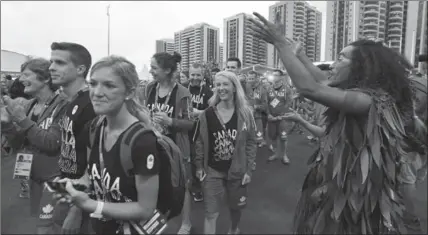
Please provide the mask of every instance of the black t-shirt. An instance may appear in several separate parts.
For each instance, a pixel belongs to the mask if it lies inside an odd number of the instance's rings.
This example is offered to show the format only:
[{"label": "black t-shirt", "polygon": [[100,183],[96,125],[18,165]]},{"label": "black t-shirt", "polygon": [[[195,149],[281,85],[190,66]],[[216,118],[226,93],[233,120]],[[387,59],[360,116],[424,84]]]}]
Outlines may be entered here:
[{"label": "black t-shirt", "polygon": [[62,139],[60,159],[59,160],[59,166],[63,177],[71,178],[73,179],[80,178],[84,173],[87,166],[86,149],[87,142],[84,140],[88,139],[81,136],[86,123],[96,117],[96,115],[89,97],[89,90],[83,90],[79,91],[75,99],[69,103],[65,114],[60,123]]},{"label": "black t-shirt", "polygon": [[[103,145],[102,152],[103,150],[104,170],[102,170],[100,165],[99,142],[101,128],[98,128],[95,135],[88,166],[88,173],[92,184],[91,189],[90,198],[97,200],[104,200],[103,188],[107,194],[107,201],[116,203],[131,202],[138,202],[138,197],[134,175],[130,176],[126,175],[121,163],[120,156],[120,145],[125,131],[120,135],[115,143],[108,152]],[[132,148],[131,155],[134,167],[133,172],[136,175],[151,176],[158,175],[160,168],[160,164],[158,155],[156,138],[154,134],[149,132],[139,135],[136,139]],[[94,218],[93,223],[94,229],[97,234],[110,234],[115,232],[120,226],[120,221],[112,220],[102,221]],[[90,136],[87,128],[86,131],[86,136]],[[137,124],[136,123],[127,128],[128,129]],[[131,234],[137,234],[134,230]]]},{"label": "black t-shirt", "polygon": [[[151,112],[153,115],[153,113],[162,112],[167,113],[168,117],[173,118],[175,117],[176,106],[176,98],[178,87],[179,86],[175,86],[171,93],[169,100],[167,104],[165,104],[168,95],[167,95],[163,97],[158,97],[158,102],[155,108],[155,104],[156,90],[156,86],[154,86],[150,94],[147,102],[147,106]],[[170,127],[167,127],[159,125],[155,123],[153,123],[156,129],[173,140],[175,140],[175,134],[171,129]]]},{"label": "black t-shirt", "polygon": [[191,86],[190,84],[189,89],[190,94],[191,92],[191,99],[193,108],[197,109],[198,110],[205,110],[207,107],[208,109],[208,101],[211,97],[213,94],[213,93],[209,88],[204,85],[198,86]]},{"label": "black t-shirt", "polygon": [[225,172],[229,170],[234,152],[237,133],[237,128],[238,124],[236,110],[231,119],[226,123],[224,127],[222,126],[221,122],[215,113],[214,109],[215,108],[211,107],[207,109],[206,114],[208,130],[209,142],[209,156],[208,165],[212,168],[218,171]]}]

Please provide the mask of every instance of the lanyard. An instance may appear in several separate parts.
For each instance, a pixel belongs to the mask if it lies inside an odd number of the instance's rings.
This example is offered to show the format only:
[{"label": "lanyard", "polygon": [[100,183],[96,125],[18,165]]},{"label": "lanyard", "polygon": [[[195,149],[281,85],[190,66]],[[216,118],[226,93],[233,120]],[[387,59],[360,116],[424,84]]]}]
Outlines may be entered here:
[{"label": "lanyard", "polygon": [[[104,198],[104,201],[109,201],[111,200],[107,199],[108,195],[104,186],[102,182],[103,182],[104,174],[103,173],[105,169],[103,154],[103,141],[104,133],[105,121],[103,121],[101,125],[99,141],[99,159],[101,174],[101,185],[100,185],[102,189]],[[99,198],[96,199],[99,200]]]},{"label": "lanyard", "polygon": [[[44,105],[38,116],[39,117],[41,117],[48,107],[55,101],[58,96],[57,94],[53,94]],[[30,117],[34,114],[35,108],[35,107],[38,103],[36,100],[36,103],[32,106],[30,111],[27,116]],[[57,107],[56,107],[52,114],[52,116],[55,112]]]},{"label": "lanyard", "polygon": [[[158,104],[158,100],[159,94],[160,84],[158,83],[156,87],[156,90],[154,108],[156,108]],[[164,103],[162,104],[168,104],[168,103],[170,99],[170,97],[176,85],[176,84],[175,82],[173,86],[170,90],[167,95]]]}]

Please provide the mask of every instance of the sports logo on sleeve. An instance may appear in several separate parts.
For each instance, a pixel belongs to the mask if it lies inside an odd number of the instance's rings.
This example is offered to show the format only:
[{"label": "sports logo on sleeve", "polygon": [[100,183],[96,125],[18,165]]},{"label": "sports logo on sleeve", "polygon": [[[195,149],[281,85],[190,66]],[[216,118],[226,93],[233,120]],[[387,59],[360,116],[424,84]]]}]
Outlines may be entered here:
[{"label": "sports logo on sleeve", "polygon": [[147,163],[146,165],[147,169],[151,170],[153,168],[154,164],[154,157],[151,153],[147,158]]}]

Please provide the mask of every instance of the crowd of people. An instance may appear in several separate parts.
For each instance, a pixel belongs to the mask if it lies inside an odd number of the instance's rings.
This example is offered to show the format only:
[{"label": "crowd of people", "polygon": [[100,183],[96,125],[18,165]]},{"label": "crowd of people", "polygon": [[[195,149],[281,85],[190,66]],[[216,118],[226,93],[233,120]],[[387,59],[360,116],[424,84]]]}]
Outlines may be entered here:
[{"label": "crowd of people", "polygon": [[300,234],[353,234],[406,233],[406,225],[417,220],[410,195],[414,192],[417,183],[425,178],[427,145],[426,86],[410,74],[411,66],[401,55],[380,43],[364,39],[351,43],[340,52],[338,61],[331,65],[315,66],[304,53],[299,43],[280,34],[279,26],[254,13],[261,21],[253,21],[252,34],[274,45],[286,70],[276,69],[267,77],[254,71],[241,73],[241,61],[237,58],[228,58],[224,71],[215,68],[210,71],[200,64],[192,64],[188,71],[179,71],[181,56],[177,53],[157,53],[151,58],[150,71],[154,80],[150,82],[140,81],[134,64],[120,56],[108,56],[92,64],[91,54],[83,45],[67,42],[52,42],[50,59],[32,58],[21,66],[21,76],[14,80],[21,85],[21,95],[13,95],[2,86],[1,115],[2,135],[10,148],[10,155],[33,154],[30,179],[22,181],[21,197],[30,197],[31,214],[38,218],[37,234],[154,234],[162,232],[168,220],[181,214],[182,220],[178,234],[190,234],[193,226],[191,221],[192,201],[204,203],[204,234],[216,234],[217,221],[225,196],[230,215],[230,234],[239,234],[242,213],[247,203],[247,189],[255,172],[257,149],[267,145],[272,152],[267,161],[281,160],[282,164],[290,164],[287,142],[292,132],[309,131],[309,137],[319,148],[310,158],[310,165],[295,213],[294,232]]}]

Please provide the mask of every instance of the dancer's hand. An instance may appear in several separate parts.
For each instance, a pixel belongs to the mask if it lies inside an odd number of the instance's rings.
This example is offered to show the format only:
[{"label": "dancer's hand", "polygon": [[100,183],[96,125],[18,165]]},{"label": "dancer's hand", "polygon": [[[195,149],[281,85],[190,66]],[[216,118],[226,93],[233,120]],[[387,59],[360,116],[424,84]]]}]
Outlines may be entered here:
[{"label": "dancer's hand", "polygon": [[277,121],[278,120],[277,117],[275,117],[270,114],[268,114],[268,121]]},{"label": "dancer's hand", "polygon": [[296,121],[294,122],[299,122],[303,119],[301,115],[300,115],[296,112],[292,112],[285,114],[283,117],[283,119],[287,120]]},{"label": "dancer's hand", "polygon": [[298,40],[293,40],[292,38],[288,38],[287,36],[286,41],[287,41],[289,46],[292,48],[293,52],[296,55],[300,55],[298,54],[302,53],[303,49],[302,44],[300,38],[302,37],[300,36],[296,39]]},{"label": "dancer's hand", "polygon": [[253,24],[253,25],[249,27],[253,30],[253,34],[257,37],[261,38],[262,39],[268,43],[275,45],[278,43],[282,43],[289,44],[286,39],[281,33],[281,28],[284,26],[280,24],[273,24],[275,23],[269,21],[258,13],[254,12],[253,14],[257,17],[260,21],[259,21],[255,19],[249,19]]}]

